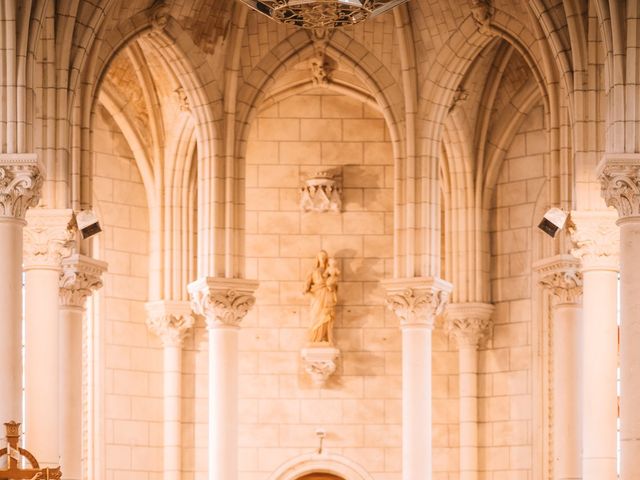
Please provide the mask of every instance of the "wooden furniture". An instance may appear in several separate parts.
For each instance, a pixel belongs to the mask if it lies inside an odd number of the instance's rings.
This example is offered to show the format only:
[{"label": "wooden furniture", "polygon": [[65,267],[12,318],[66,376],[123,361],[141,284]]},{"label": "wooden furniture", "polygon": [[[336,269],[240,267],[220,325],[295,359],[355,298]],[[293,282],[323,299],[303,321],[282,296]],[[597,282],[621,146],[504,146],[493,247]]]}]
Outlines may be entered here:
[{"label": "wooden furniture", "polygon": [[[48,468],[40,468],[38,463],[34,456],[28,451],[18,446],[20,435],[20,423],[12,422],[5,423],[7,443],[7,447],[0,450],[0,459],[7,455],[7,469],[0,469],[0,480],[59,480],[61,477],[60,467]],[[30,464],[31,468],[20,469],[21,459],[25,459]]]}]

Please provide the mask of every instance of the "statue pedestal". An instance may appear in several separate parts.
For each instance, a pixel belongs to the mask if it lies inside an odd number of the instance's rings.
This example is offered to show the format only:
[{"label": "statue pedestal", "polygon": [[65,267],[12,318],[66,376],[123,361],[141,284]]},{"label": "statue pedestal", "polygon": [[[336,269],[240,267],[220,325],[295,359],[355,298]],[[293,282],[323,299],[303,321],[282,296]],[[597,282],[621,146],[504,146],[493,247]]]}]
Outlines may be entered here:
[{"label": "statue pedestal", "polygon": [[315,344],[311,344],[301,350],[301,355],[303,362],[305,371],[309,374],[314,385],[318,387],[323,387],[327,380],[336,370],[336,361],[340,354],[340,350],[327,343],[319,343]]}]

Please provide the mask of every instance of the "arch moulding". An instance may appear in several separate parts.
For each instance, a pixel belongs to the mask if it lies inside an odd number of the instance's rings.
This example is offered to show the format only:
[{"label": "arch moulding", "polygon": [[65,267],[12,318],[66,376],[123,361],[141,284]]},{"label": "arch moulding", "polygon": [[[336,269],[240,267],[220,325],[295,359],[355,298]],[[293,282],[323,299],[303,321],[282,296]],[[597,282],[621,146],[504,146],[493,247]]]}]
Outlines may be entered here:
[{"label": "arch moulding", "polygon": [[295,480],[305,475],[313,473],[327,473],[339,476],[349,480],[373,480],[373,478],[367,473],[365,469],[353,461],[343,456],[335,454],[327,454],[309,453],[293,458],[282,465],[269,476],[267,480]]}]

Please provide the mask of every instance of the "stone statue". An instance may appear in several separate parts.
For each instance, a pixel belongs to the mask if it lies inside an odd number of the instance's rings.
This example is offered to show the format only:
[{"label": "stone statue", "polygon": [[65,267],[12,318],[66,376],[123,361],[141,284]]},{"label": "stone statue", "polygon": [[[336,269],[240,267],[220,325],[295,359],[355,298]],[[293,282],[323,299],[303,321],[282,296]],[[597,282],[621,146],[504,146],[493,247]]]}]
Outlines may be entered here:
[{"label": "stone statue", "polygon": [[325,250],[321,250],[317,255],[314,268],[307,277],[304,293],[312,295],[310,312],[311,324],[309,334],[309,341],[312,343],[325,343],[333,346],[333,326],[335,318],[335,309],[337,302],[337,285],[341,271],[337,267],[335,258],[330,258]]}]

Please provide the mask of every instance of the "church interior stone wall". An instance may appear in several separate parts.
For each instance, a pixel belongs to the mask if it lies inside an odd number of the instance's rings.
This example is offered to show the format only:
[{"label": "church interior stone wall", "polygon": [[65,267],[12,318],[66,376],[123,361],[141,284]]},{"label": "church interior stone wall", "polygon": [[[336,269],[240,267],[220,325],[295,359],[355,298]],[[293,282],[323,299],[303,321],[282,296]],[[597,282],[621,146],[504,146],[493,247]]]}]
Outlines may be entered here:
[{"label": "church interior stone wall", "polygon": [[[638,480],[640,473],[639,277],[636,267],[640,255],[640,155],[638,7],[633,0],[407,0],[385,13],[350,25],[311,29],[276,22],[274,11],[255,12],[251,0],[14,1],[0,7],[0,292],[0,424],[9,423],[7,469],[23,469],[12,459],[19,432],[48,475],[60,464],[63,480]],[[359,3],[341,1],[337,14]]]}]

